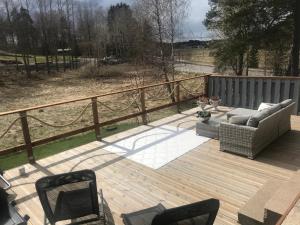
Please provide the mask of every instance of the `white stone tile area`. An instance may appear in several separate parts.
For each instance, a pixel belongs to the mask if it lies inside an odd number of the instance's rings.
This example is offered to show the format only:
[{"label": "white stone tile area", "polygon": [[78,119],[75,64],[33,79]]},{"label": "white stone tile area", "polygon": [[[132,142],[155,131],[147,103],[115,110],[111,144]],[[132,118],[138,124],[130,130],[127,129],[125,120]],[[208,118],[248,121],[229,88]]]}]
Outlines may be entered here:
[{"label": "white stone tile area", "polygon": [[190,130],[167,125],[163,125],[129,137],[124,139],[120,141],[115,142],[105,147],[104,149],[110,152],[112,152],[125,157],[136,162],[144,165],[153,169],[158,169],[163,166],[179,157],[202,144],[210,139],[205,137],[197,136],[194,130]]}]

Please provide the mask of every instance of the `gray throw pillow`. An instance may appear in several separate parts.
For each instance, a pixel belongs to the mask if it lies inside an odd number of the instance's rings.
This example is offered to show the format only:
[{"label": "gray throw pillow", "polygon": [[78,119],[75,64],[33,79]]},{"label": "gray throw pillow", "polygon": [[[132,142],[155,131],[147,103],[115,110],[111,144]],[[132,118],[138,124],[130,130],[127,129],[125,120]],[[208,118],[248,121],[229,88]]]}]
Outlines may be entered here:
[{"label": "gray throw pillow", "polygon": [[283,108],[284,108],[292,103],[292,99],[288,99],[286,100],[285,100],[280,103],[279,103],[282,109]]},{"label": "gray throw pillow", "polygon": [[229,123],[239,125],[246,125],[247,121],[248,121],[250,116],[233,116],[229,118]]},{"label": "gray throw pillow", "polygon": [[247,122],[246,125],[252,127],[258,127],[259,122],[264,119],[270,115],[270,110],[268,109],[264,109],[264,110],[256,112],[256,113],[251,116],[250,117]]}]

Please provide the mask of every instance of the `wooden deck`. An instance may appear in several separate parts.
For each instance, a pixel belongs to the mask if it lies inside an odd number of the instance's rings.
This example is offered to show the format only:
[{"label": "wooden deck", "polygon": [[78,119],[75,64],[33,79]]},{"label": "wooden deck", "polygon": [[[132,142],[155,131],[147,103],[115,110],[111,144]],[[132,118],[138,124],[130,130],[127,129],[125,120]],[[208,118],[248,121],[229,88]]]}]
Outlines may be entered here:
[{"label": "wooden deck", "polygon": [[[254,160],[219,151],[219,144],[217,140],[210,140],[195,149],[157,170],[153,170],[129,160],[103,150],[103,146],[137,133],[165,124],[194,129],[196,118],[193,114],[195,110],[190,110],[183,113],[143,126],[107,138],[101,142],[94,142],[38,161],[33,165],[26,165],[28,177],[19,177],[18,168],[6,172],[5,176],[10,180],[14,188],[10,190],[16,194],[16,198],[21,214],[27,214],[31,217],[30,223],[34,225],[43,224],[44,215],[35,190],[34,184],[37,179],[44,176],[65,172],[83,169],[93,169],[97,175],[98,187],[103,189],[104,195],[116,224],[123,224],[119,214],[135,211],[161,203],[167,207],[173,207],[210,198],[218,198],[221,202],[221,207],[215,224],[220,225],[238,224],[237,219],[237,210],[269,179],[274,178],[286,180],[290,178],[296,170],[300,169],[300,117],[292,116],[292,123],[293,129],[274,143]],[[224,114],[229,108],[222,108]]]}]

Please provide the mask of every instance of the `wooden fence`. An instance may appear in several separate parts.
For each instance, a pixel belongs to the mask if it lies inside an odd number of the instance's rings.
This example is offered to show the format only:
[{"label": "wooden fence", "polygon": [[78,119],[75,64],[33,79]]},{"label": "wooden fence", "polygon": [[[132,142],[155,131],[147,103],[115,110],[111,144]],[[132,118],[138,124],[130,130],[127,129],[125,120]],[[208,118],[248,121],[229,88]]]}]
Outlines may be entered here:
[{"label": "wooden fence", "polygon": [[[28,65],[28,68],[32,71],[37,71],[35,72],[41,71],[45,71],[49,69],[51,71],[60,71],[68,69],[78,69],[80,66],[86,62],[82,62],[82,63],[78,60],[74,60],[72,61],[66,61],[65,63],[61,62],[56,63],[54,62],[49,62],[48,66],[47,63],[32,63]],[[25,65],[23,64],[11,64],[9,65],[4,65],[0,66],[0,70],[13,71],[17,70],[20,71],[25,71],[26,69]]]},{"label": "wooden fence", "polygon": [[300,111],[299,97],[300,93],[300,78],[294,77],[247,77],[225,76],[214,75],[209,77],[208,92],[210,96],[219,96],[223,104],[227,106],[248,108],[252,109],[256,109],[261,102],[266,102],[277,103],[285,99],[291,98],[296,104],[295,114],[298,114]]},{"label": "wooden fence", "polygon": [[[5,129],[4,133],[0,133],[0,141],[10,130],[14,126],[20,123],[22,130],[24,140],[24,144],[0,150],[0,155],[5,155],[26,150],[27,153],[29,163],[35,162],[33,148],[37,146],[68,137],[89,131],[94,130],[97,140],[101,140],[100,128],[109,125],[122,121],[141,116],[142,118],[143,124],[147,124],[147,114],[153,112],[172,106],[177,106],[178,113],[180,110],[180,104],[183,102],[198,98],[201,95],[208,95],[208,79],[209,75],[202,75],[200,76],[194,77],[146,86],[119,91],[101,95],[98,95],[50,104],[6,112],[0,113],[0,119],[6,119],[3,117],[10,115],[17,115],[17,118]],[[47,126],[58,127],[60,125],[52,125],[30,114],[31,111],[35,110],[39,110],[56,106],[83,101],[87,101],[89,99],[89,103],[75,120],[68,124],[69,125],[78,121],[78,120],[87,110],[91,109],[93,118],[92,125],[91,125],[57,135],[33,141],[30,132],[31,127],[28,118],[35,120]],[[134,113],[106,121],[102,122],[99,116],[99,105],[105,106],[104,102],[100,102],[102,97],[132,92],[136,93],[140,110]],[[167,97],[169,100],[171,95],[175,101],[169,101],[169,103],[160,105],[150,108],[147,107],[145,95],[148,89],[158,87],[171,86],[171,92]],[[194,83],[199,84],[197,90],[193,90],[189,87],[185,87],[183,83],[189,80],[195,80]],[[189,94],[183,98],[183,93]],[[110,109],[107,105],[106,107]]]}]

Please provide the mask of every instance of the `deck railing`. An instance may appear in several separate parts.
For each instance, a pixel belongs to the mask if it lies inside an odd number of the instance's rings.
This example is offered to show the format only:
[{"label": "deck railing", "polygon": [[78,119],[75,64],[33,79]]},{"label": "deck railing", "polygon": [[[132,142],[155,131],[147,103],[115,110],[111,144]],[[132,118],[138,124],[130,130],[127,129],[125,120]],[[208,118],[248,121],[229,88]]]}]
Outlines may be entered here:
[{"label": "deck railing", "polygon": [[[291,98],[296,104],[295,115],[300,111],[300,78],[294,77],[244,77],[211,75],[207,74],[178,80],[122,90],[105,94],[59,102],[6,112],[0,113],[0,122],[7,116],[13,115],[14,119],[0,132],[0,146],[3,139],[10,131],[13,127],[19,125],[21,133],[18,135],[23,135],[23,144],[17,145],[0,150],[0,156],[16,152],[26,151],[30,163],[35,162],[33,148],[40,145],[75,135],[94,130],[97,140],[101,139],[100,128],[112,124],[134,118],[141,117],[143,124],[147,124],[147,114],[176,105],[179,113],[180,111],[180,104],[187,101],[195,99],[202,95],[213,96],[219,96],[224,106],[243,107],[255,109],[262,102],[269,102],[278,103],[284,99]],[[78,103],[80,102],[87,103],[79,114],[70,122],[66,124],[49,123],[30,112],[37,110],[51,109],[56,106],[62,106],[73,103]],[[79,128],[66,131],[49,137],[32,140],[32,136],[33,120],[37,123],[41,124],[47,127],[58,128],[68,127],[78,122],[86,112],[90,112],[91,118],[90,124],[86,126],[79,124]],[[117,109],[118,112],[129,112],[125,109],[134,108],[134,110],[127,114],[111,119],[104,121],[100,115],[103,107],[111,111],[115,111],[112,107],[104,102],[103,98],[111,96],[117,101],[117,95],[126,94],[131,95],[133,100],[124,109]],[[149,90],[153,88],[155,92],[160,87],[164,87],[169,86],[171,92],[161,98],[158,93],[154,93],[151,98]],[[159,101],[155,104],[151,104],[154,100],[168,99],[168,101]],[[193,85],[188,86],[184,82],[191,81]],[[172,97],[175,101],[171,101]]]},{"label": "deck railing", "polygon": [[[101,140],[100,128],[109,125],[132,118],[141,117],[143,124],[147,124],[147,114],[172,106],[177,106],[178,113],[180,110],[180,104],[187,101],[198,98],[201,95],[208,95],[208,81],[209,75],[199,75],[201,76],[192,77],[178,80],[139,87],[113,92],[101,95],[97,95],[88,97],[59,102],[11,111],[0,113],[0,119],[5,120],[5,116],[15,116],[13,121],[9,123],[8,127],[0,133],[0,142],[9,133],[13,126],[20,125],[24,140],[23,144],[0,150],[0,155],[5,155],[26,150],[27,154],[28,160],[31,163],[35,162],[33,148],[40,145],[89,131],[94,130],[97,140]],[[44,109],[74,103],[83,102],[88,100],[88,103],[74,120],[66,124],[61,125],[55,123],[51,123],[41,119],[37,116],[31,114],[32,111],[37,110],[43,111]],[[129,92],[132,96],[133,101],[126,106],[122,111],[125,111],[131,107],[137,108],[134,113],[129,114],[105,121],[101,121],[100,112],[99,110],[100,106],[104,107],[109,110],[114,111],[114,109],[103,101],[100,99],[110,96],[116,96],[120,94],[128,94]],[[92,116],[92,124],[87,126],[83,126],[80,128],[65,132],[52,136],[36,140],[32,140],[31,129],[31,119],[47,127],[60,128],[70,126],[78,121],[86,111],[91,110],[90,112]],[[171,88],[166,96],[165,94],[162,99],[170,99],[166,104],[159,104],[151,107],[147,107],[147,100],[151,98],[146,98],[147,91],[152,88],[166,87],[164,86]],[[198,84],[196,90],[190,87],[185,87],[184,82],[193,80],[193,84]],[[156,100],[160,100],[160,96],[154,94],[154,99],[156,96]],[[175,101],[171,101],[171,95]]]}]

